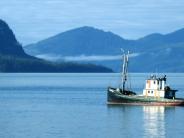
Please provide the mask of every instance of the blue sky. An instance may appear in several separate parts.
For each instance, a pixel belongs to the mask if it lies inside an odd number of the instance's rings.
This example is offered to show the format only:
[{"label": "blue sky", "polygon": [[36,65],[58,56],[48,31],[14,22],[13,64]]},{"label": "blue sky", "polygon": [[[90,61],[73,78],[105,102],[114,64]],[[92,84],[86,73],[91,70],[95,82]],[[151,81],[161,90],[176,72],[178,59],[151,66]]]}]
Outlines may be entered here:
[{"label": "blue sky", "polygon": [[130,39],[134,39],[145,36],[145,35],[156,32],[161,33],[168,33],[181,28],[184,28],[184,0],[78,0],[13,0],[0,0],[0,18],[6,21],[10,26],[16,34],[19,41],[24,45],[38,41],[67,30],[83,26],[92,26],[106,31],[110,31],[115,33],[125,38]]}]

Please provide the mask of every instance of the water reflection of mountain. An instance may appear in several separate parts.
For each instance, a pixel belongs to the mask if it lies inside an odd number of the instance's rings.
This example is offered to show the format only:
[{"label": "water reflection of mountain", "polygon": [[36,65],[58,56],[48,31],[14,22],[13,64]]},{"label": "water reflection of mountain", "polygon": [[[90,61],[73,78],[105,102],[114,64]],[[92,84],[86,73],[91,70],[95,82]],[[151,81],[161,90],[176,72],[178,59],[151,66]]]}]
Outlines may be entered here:
[{"label": "water reflection of mountain", "polygon": [[165,118],[165,113],[170,109],[174,109],[174,107],[155,106],[144,106],[143,108],[144,116],[143,114],[144,126],[145,131],[144,133],[144,137],[159,137],[164,138],[166,137],[166,133]]}]

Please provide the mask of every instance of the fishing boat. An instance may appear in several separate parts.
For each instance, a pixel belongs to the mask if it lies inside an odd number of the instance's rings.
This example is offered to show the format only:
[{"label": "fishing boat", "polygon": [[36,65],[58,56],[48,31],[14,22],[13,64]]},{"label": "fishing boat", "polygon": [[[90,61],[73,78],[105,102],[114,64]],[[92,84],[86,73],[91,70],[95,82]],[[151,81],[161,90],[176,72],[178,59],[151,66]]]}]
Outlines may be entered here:
[{"label": "fishing boat", "polygon": [[126,55],[126,52],[123,56],[123,63],[121,79],[121,85],[117,88],[111,87],[109,86],[107,90],[107,103],[110,104],[117,104],[136,105],[146,105],[165,106],[183,106],[184,104],[184,99],[182,98],[176,98],[176,91],[178,90],[173,89],[169,86],[167,84],[167,79],[166,75],[159,77],[155,75],[150,75],[150,76],[145,82],[145,87],[143,90],[142,94],[138,94],[135,92],[127,88],[126,85],[128,78],[128,71],[129,55],[129,51]]}]

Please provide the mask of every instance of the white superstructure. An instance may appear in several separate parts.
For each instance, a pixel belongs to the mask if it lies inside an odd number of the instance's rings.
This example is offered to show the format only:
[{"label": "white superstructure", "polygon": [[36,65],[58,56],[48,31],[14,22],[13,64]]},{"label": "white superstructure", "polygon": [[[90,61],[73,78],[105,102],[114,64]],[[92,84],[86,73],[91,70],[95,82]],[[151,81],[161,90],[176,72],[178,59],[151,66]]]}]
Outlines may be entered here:
[{"label": "white superstructure", "polygon": [[150,75],[152,76],[148,79],[146,81],[145,89],[143,91],[143,95],[147,97],[147,96],[156,97],[161,98],[159,97],[168,98],[175,98],[175,92],[177,91],[170,90],[170,87],[166,85],[166,75],[163,77],[157,78],[156,75]]}]

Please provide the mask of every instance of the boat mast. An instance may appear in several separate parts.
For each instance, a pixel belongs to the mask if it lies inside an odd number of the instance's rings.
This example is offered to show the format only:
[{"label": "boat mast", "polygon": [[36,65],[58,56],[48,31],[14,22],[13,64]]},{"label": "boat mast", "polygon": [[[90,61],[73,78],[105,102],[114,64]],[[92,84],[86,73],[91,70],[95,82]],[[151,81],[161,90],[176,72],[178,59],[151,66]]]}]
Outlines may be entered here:
[{"label": "boat mast", "polygon": [[125,89],[125,84],[127,80],[128,72],[128,66],[129,54],[129,50],[127,54],[124,53],[123,58],[123,65],[122,78],[122,88],[124,92]]}]

